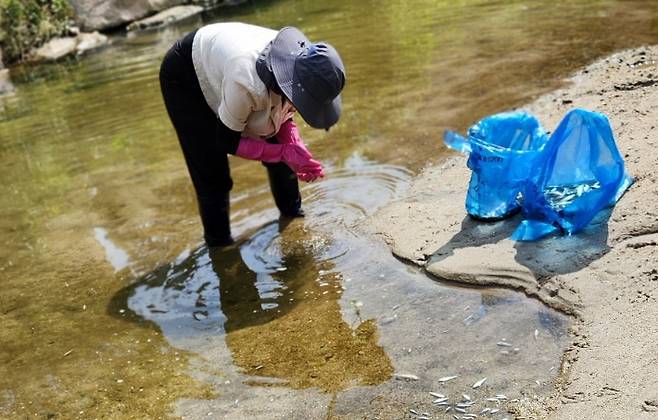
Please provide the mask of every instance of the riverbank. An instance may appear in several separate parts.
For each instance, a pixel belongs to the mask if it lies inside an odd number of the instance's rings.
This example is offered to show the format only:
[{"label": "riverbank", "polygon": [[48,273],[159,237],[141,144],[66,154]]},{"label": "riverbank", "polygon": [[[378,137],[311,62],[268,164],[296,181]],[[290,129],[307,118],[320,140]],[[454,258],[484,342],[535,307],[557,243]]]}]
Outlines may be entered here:
[{"label": "riverbank", "polygon": [[507,239],[518,222],[518,218],[496,223],[478,223],[467,217],[463,205],[469,176],[464,157],[453,157],[440,165],[427,168],[414,182],[408,196],[377,213],[369,224],[369,229],[382,236],[397,256],[420,266],[428,273],[439,278],[476,285],[502,286],[520,290],[576,318],[572,344],[563,357],[562,370],[551,398],[524,398],[513,409],[518,418],[552,418],[559,419],[594,418],[655,418],[658,407],[658,271],[658,208],[657,175],[658,111],[658,46],[623,51],[600,60],[577,72],[562,88],[541,97],[524,108],[537,115],[547,130],[552,130],[570,108],[580,107],[608,114],[628,171],[637,181],[611,212],[604,212],[583,232],[573,237],[552,237],[536,243],[517,243]]}]

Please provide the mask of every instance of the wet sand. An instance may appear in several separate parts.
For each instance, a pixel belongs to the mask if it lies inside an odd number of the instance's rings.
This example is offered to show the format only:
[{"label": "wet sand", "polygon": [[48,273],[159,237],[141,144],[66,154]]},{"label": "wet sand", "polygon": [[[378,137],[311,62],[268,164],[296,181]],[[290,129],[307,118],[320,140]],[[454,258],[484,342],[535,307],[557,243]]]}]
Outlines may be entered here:
[{"label": "wet sand", "polygon": [[383,209],[372,218],[368,228],[384,237],[395,255],[423,267],[426,272],[438,278],[476,285],[498,285],[520,290],[574,317],[576,321],[572,329],[573,342],[565,353],[560,376],[550,398],[526,396],[509,410],[520,418],[581,419],[657,418],[658,414],[658,283],[658,183],[656,146],[658,142],[658,46],[623,51],[600,60],[577,72],[560,89],[542,96],[524,108],[535,113],[547,130],[552,130],[569,109],[578,107],[608,114],[619,147],[635,183],[613,210],[602,212],[584,232],[572,237],[552,237],[536,243],[517,243],[507,239],[518,222],[518,217],[498,223],[477,223],[468,218],[463,207],[469,176],[464,157],[454,157],[437,166],[428,167],[414,182],[406,198]]}]

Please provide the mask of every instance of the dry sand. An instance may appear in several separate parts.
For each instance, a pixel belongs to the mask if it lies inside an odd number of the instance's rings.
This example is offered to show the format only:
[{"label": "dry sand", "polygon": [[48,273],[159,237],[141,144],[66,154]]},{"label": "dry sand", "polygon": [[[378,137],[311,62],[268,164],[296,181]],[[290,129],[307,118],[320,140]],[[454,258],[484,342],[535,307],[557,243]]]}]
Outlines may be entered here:
[{"label": "dry sand", "polygon": [[609,117],[621,152],[625,157],[627,168],[636,181],[614,209],[604,212],[583,232],[571,237],[553,237],[534,243],[518,243],[507,239],[518,222],[518,217],[498,223],[475,222],[467,217],[464,208],[465,193],[470,175],[463,156],[452,157],[441,165],[427,168],[414,183],[407,198],[382,210],[371,220],[370,229],[383,236],[395,255],[419,265],[437,278],[479,285],[499,285],[521,290],[576,318],[572,344],[564,356],[561,374],[551,397],[523,400],[514,408],[518,418],[593,419],[658,419],[658,243],[658,64],[658,46],[623,51],[601,60],[576,73],[563,88],[541,97],[524,108],[538,116],[547,130],[552,130],[569,109],[579,107],[605,113]]}]

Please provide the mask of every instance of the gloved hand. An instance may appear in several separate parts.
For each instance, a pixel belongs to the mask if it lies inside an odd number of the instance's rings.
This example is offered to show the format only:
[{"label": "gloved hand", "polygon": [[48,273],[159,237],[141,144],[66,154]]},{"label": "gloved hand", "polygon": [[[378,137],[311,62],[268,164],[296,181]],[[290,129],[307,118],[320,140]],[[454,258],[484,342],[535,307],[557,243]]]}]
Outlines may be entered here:
[{"label": "gloved hand", "polygon": [[243,137],[240,140],[236,153],[237,156],[247,159],[268,162],[284,162],[303,180],[312,180],[324,175],[322,171],[322,165],[318,162],[312,159],[312,156],[305,147],[295,144],[273,144],[260,140]]},{"label": "gloved hand", "polygon": [[[301,148],[312,158],[311,154],[308,150],[300,135],[297,127],[294,121],[291,119],[286,121],[281,125],[276,137],[280,144],[289,144],[296,145]],[[302,180],[308,182],[324,176],[323,168],[320,162],[312,160],[320,165],[315,171],[308,173],[298,172],[296,171],[298,177]]]}]

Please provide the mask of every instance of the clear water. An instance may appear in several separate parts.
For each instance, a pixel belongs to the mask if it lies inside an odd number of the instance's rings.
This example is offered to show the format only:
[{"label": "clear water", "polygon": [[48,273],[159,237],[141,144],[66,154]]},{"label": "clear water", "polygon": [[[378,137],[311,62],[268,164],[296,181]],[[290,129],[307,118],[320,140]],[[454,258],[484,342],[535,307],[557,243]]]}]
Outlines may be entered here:
[{"label": "clear water", "polygon": [[[565,342],[564,318],[513,292],[453,288],[433,281],[392,258],[383,246],[357,232],[363,218],[403,193],[413,172],[428,162],[440,160],[444,152],[439,143],[443,128],[462,129],[485,115],[518,105],[558,85],[569,72],[613,50],[656,42],[658,3],[651,1],[412,1],[339,1],[284,0],[250,2],[203,17],[205,21],[238,20],[274,27],[296,24],[313,40],[326,39],[340,50],[349,72],[341,124],[327,133],[301,128],[313,151],[327,166],[327,179],[304,188],[308,218],[279,227],[261,166],[233,159],[233,225],[242,245],[234,252],[214,257],[202,247],[194,196],[174,134],[163,108],[157,80],[159,61],[173,41],[202,21],[144,34],[113,37],[113,45],[81,59],[11,69],[16,93],[0,99],[0,302],[0,417],[159,417],[174,412],[191,416],[293,418],[401,417],[412,404],[421,404],[439,376],[461,374],[451,386],[454,393],[487,374],[492,388],[515,395],[548,392]],[[519,344],[519,354],[501,354],[495,343],[504,337]],[[420,380],[409,383],[391,379],[394,372],[416,374]]]}]

